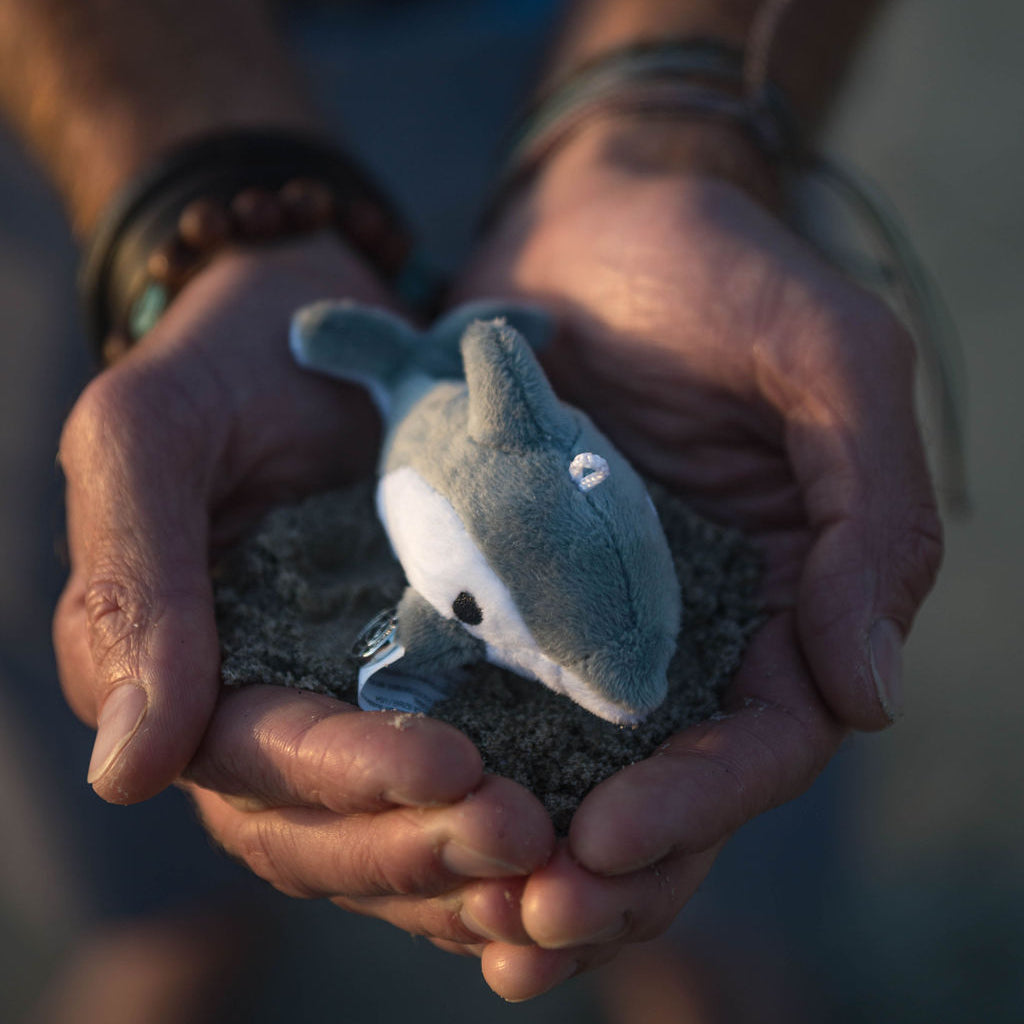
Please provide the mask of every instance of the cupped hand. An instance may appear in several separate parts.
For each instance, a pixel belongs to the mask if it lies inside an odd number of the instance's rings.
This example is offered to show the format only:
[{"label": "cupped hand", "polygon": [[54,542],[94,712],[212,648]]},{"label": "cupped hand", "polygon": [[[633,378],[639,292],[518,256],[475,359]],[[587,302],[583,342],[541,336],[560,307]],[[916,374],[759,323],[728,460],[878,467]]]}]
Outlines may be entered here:
[{"label": "cupped hand", "polygon": [[284,247],[245,250],[222,255],[187,286],[154,329],[120,361],[94,378],[72,409],[61,438],[59,458],[65,477],[71,572],[55,616],[54,633],[61,680],[70,705],[85,722],[99,726],[88,779],[103,798],[124,804],[149,797],[173,781],[191,760],[211,715],[219,690],[219,659],[209,567],[212,553],[272,504],[348,479],[372,465],[379,427],[365,393],[306,374],[290,363],[286,332],[292,310],[323,295],[347,295],[384,304],[388,299],[371,274],[335,240],[320,236]]},{"label": "cupped hand", "polygon": [[438,720],[396,712],[363,712],[321,695],[255,685],[225,695],[182,784],[191,793],[207,829],[232,854],[281,891],[295,897],[328,898],[345,909],[375,917],[453,948],[474,947],[493,936],[512,943],[527,941],[519,916],[519,901],[525,877],[549,860],[554,841],[550,819],[537,799],[509,779],[483,775],[478,752],[464,735]]},{"label": "cupped hand", "polygon": [[560,318],[559,337],[542,359],[563,398],[585,409],[640,469],[672,486],[709,518],[742,528],[766,558],[762,597],[768,617],[724,697],[724,715],[673,737],[656,755],[615,775],[588,795],[576,815],[564,850],[526,883],[522,923],[536,947],[489,946],[484,955],[485,977],[504,995],[531,995],[625,942],[654,937],[690,897],[724,840],[749,818],[798,794],[813,780],[849,729],[882,729],[902,712],[901,645],[940,564],[941,531],[913,407],[914,348],[905,331],[882,304],[847,281],[790,231],[763,201],[774,189],[745,142],[725,128],[688,125],[624,125],[594,123],[563,148],[509,204],[490,229],[457,290],[456,300],[486,295],[524,298],[545,304]]},{"label": "cupped hand", "polygon": [[333,238],[320,237],[281,247],[224,254],[189,285],[143,342],[89,385],[68,418],[59,455],[66,476],[71,573],[53,625],[62,683],[70,704],[87,723],[100,725],[88,776],[98,794],[117,803],[142,800],[177,780],[190,791],[213,838],[280,889],[294,895],[327,895],[341,905],[445,942],[475,945],[484,933],[525,942],[517,909],[523,876],[547,861],[554,841],[551,823],[537,799],[509,781],[484,777],[478,751],[451,727],[413,716],[366,713],[326,697],[280,687],[222,691],[209,565],[212,555],[270,506],[349,479],[372,468],[378,444],[378,420],[365,393],[296,368],[287,349],[287,330],[292,311],[307,302],[334,295],[388,307],[389,297],[368,271]]}]

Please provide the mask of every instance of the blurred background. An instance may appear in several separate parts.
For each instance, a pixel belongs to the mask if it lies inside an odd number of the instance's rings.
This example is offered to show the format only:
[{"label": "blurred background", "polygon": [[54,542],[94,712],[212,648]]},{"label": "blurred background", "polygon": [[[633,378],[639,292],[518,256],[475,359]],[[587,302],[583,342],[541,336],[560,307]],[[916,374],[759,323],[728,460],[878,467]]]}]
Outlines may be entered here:
[{"label": "blurred background", "polygon": [[[59,485],[54,463],[59,425],[89,371],[73,291],[76,254],[53,196],[9,136],[0,137],[0,664],[0,1021],[17,1020],[42,996],[61,959],[100,923],[107,951],[118,949],[118,920],[201,905],[207,891],[243,901],[253,916],[245,935],[208,933],[212,947],[261,953],[259,976],[250,976],[218,1019],[252,1021],[468,1020],[537,1022],[706,1021],[688,983],[723,994],[737,1021],[1020,1021],[1024,1016],[1024,618],[1022,614],[1024,461],[1021,390],[1024,373],[1024,66],[1020,58],[1024,8],[1007,0],[896,0],[863,50],[824,143],[885,189],[941,290],[962,337],[969,396],[968,461],[973,513],[947,522],[947,563],[907,648],[907,716],[886,735],[853,738],[810,794],[746,827],[734,840],[662,949],[518,1008],[503,1004],[483,986],[476,962],[456,960],[385,926],[262,891],[213,854],[174,795],[131,810],[102,806],[84,783],[91,737],[62,706],[49,651],[48,612],[61,583]],[[497,139],[532,73],[550,4],[441,1],[390,5],[386,26],[357,4],[333,15],[300,10],[290,25],[316,91],[415,219],[440,268],[453,266],[467,245],[478,206],[467,200],[485,181]],[[422,88],[388,87],[394,69],[422,68]],[[126,948],[124,985],[139,981]],[[411,151],[419,172],[411,181],[405,164]]]}]

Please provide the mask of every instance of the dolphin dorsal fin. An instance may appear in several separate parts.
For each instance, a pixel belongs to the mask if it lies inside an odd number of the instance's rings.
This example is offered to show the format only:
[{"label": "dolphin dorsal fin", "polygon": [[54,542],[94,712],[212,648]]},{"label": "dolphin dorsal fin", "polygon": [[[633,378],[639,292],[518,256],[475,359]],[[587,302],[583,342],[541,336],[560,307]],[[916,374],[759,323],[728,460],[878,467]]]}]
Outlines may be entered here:
[{"label": "dolphin dorsal fin", "polygon": [[469,398],[468,428],[470,436],[480,444],[508,451],[524,451],[556,441],[569,442],[576,429],[572,419],[555,395],[543,371],[524,340],[511,326],[499,320],[475,321],[467,329],[462,340],[462,353]]},{"label": "dolphin dorsal fin", "polygon": [[421,348],[423,365],[434,377],[463,377],[461,350],[461,340],[467,328],[476,320],[486,321],[501,318],[518,332],[527,341],[534,352],[543,352],[556,330],[553,316],[539,305],[505,299],[481,299],[460,304],[437,320],[427,334],[427,344]]}]

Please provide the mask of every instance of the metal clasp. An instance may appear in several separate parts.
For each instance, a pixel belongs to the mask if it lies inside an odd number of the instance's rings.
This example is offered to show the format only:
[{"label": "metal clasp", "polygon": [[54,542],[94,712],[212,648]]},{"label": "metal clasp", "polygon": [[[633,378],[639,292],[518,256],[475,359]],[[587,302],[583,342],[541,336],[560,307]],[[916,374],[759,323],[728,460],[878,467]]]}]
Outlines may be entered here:
[{"label": "metal clasp", "polygon": [[352,655],[362,662],[371,661],[381,650],[394,644],[397,636],[397,608],[390,608],[382,611],[366,624],[358,635],[351,649]]}]

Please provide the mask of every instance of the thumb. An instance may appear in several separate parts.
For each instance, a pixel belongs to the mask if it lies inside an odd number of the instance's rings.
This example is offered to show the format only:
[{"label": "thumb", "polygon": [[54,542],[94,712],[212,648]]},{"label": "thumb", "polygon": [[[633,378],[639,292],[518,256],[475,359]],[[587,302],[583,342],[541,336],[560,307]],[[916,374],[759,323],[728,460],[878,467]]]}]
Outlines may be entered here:
[{"label": "thumb", "polygon": [[838,355],[834,349],[802,396],[799,416],[790,419],[789,446],[814,536],[799,584],[796,618],[801,644],[822,695],[841,722],[858,729],[880,729],[898,718],[903,710],[902,647],[918,608],[933,584],[942,555],[941,526],[914,411],[913,394],[914,361],[911,340],[888,315],[864,324]]},{"label": "thumb", "polygon": [[61,461],[67,480],[68,532],[73,571],[55,617],[54,636],[62,683],[71,706],[98,730],[87,778],[99,795],[112,802],[129,803],[153,796],[180,775],[198,746],[214,707],[218,690],[219,656],[207,555],[206,467],[212,462],[210,436],[190,413],[175,413],[176,422],[159,421],[169,407],[164,389],[148,379],[129,385],[123,376],[103,375],[86,390],[69,419],[61,443]]}]

